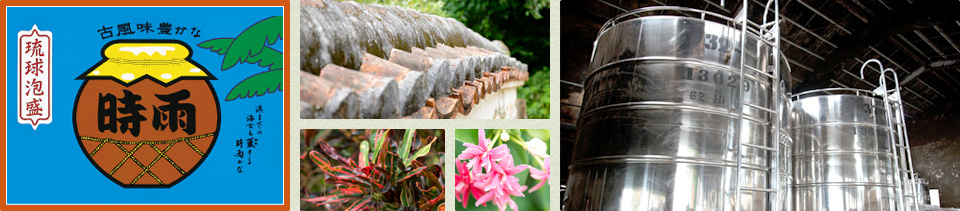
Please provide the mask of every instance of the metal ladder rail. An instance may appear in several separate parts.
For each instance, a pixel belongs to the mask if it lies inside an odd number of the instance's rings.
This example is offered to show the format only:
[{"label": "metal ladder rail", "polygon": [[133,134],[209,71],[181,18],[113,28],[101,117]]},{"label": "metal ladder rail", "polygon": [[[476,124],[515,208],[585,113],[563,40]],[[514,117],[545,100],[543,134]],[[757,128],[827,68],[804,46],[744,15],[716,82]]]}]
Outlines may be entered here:
[{"label": "metal ladder rail", "polygon": [[881,90],[884,102],[885,111],[888,123],[891,127],[889,131],[892,144],[894,156],[897,163],[894,165],[896,174],[895,181],[898,188],[899,186],[899,192],[898,197],[899,203],[902,208],[899,210],[910,210],[910,207],[906,203],[906,198],[911,196],[906,194],[906,177],[903,173],[909,174],[910,171],[904,169],[901,160],[903,157],[901,150],[900,140],[899,136],[900,132],[895,129],[898,121],[894,120],[895,115],[894,111],[896,107],[891,99],[892,95],[888,93],[884,75],[888,72],[892,73],[895,81],[895,89],[899,90],[899,84],[896,72],[889,68],[884,69],[882,67],[880,83],[883,83]]},{"label": "metal ladder rail", "polygon": [[[777,170],[774,185],[778,190],[776,200],[772,201],[775,211],[788,210],[792,210],[791,204],[792,200],[790,185],[793,179],[791,170],[792,160],[785,162],[781,164],[780,150],[785,150],[784,156],[791,157],[791,150],[793,141],[788,132],[783,128],[782,113],[788,112],[786,121],[789,121],[790,103],[790,98],[788,94],[781,75],[780,66],[783,65],[787,70],[787,82],[791,82],[789,78],[792,71],[788,62],[785,62],[785,56],[780,48],[780,31],[779,25],[780,21],[779,4],[778,0],[769,0],[768,4],[772,1],[774,4],[774,20],[772,29],[777,31],[773,33],[776,45],[771,49],[774,54],[774,66],[775,84],[780,90],[774,91],[776,106],[779,112],[775,114],[776,125],[774,135],[778,138],[774,140],[778,147],[778,151],[776,152],[775,161]],[[769,6],[764,9],[764,20],[766,17]],[[786,149],[780,148],[781,145],[789,148]],[[784,182],[787,184],[780,184],[780,182]],[[780,57],[784,57],[783,62]],[[780,169],[786,169],[782,172]],[[780,179],[788,179],[784,181]]]},{"label": "metal ladder rail", "polygon": [[894,124],[897,134],[897,153],[902,149],[904,153],[897,155],[902,157],[905,162],[901,163],[901,160],[898,160],[898,165],[902,165],[904,168],[901,173],[906,173],[911,184],[904,184],[904,189],[908,188],[907,185],[913,190],[911,195],[904,195],[904,197],[908,197],[913,199],[913,210],[919,211],[920,197],[919,198],[920,191],[917,187],[918,182],[916,173],[914,170],[912,160],[912,152],[910,151],[908,134],[907,133],[903,111],[903,106],[901,96],[899,92],[899,85],[895,89],[893,94],[897,99],[892,106],[891,112],[894,114]]},{"label": "metal ladder rail", "polygon": [[912,190],[911,195],[901,195],[906,210],[912,208],[907,206],[905,197],[913,199],[913,210],[919,211],[919,203],[918,190],[915,185],[917,176],[913,170],[912,158],[907,137],[905,123],[902,110],[903,106],[901,96],[899,90],[899,79],[895,71],[891,69],[886,69],[881,73],[892,72],[895,84],[895,88],[891,91],[883,90],[888,96],[897,99],[892,101],[888,104],[890,113],[892,124],[891,131],[895,132],[896,136],[892,137],[896,140],[894,147],[897,158],[897,165],[899,169],[897,172],[901,182],[900,185],[904,192],[908,190]]},{"label": "metal ladder rail", "polygon": [[[894,121],[894,125],[891,129],[895,131],[896,136],[894,137],[896,141],[894,146],[898,157],[897,164],[900,168],[898,175],[903,183],[901,188],[903,188],[905,193],[902,197],[912,199],[916,198],[916,189],[910,188],[914,191],[907,193],[908,187],[912,187],[914,182],[912,180],[912,170],[906,162],[908,150],[906,148],[903,143],[902,134],[902,129],[899,121],[895,116]],[[896,117],[898,111],[896,104],[891,104],[891,110]],[[911,207],[907,207],[908,209]]]},{"label": "metal ladder rail", "polygon": [[[777,193],[778,200],[774,210],[778,211],[783,210],[792,210],[792,196],[790,187],[793,181],[791,164],[792,160],[781,159],[779,151],[784,151],[783,156],[790,158],[792,154],[791,147],[792,149],[793,140],[789,133],[784,128],[784,121],[789,121],[790,102],[790,98],[786,93],[786,88],[782,80],[779,84],[782,93],[774,93],[778,96],[776,100],[781,103],[777,104],[778,112],[776,118],[780,123],[779,128],[776,133],[778,137],[777,142],[778,146],[784,146],[787,148],[779,148],[776,162],[779,169],[776,187],[781,191]],[[783,63],[787,74],[793,73],[788,63]],[[777,49],[774,51],[784,57],[781,51]],[[776,66],[780,66],[781,61],[778,57]],[[773,71],[780,73],[779,69]],[[782,116],[786,112],[787,117]],[[781,160],[787,161],[781,164]]]},{"label": "metal ladder rail", "polygon": [[[749,83],[744,80],[744,69],[750,69],[762,74],[759,75],[766,76],[772,80],[772,102],[779,111],[781,102],[780,98],[779,61],[779,29],[774,34],[774,41],[775,45],[769,47],[770,52],[761,52],[761,45],[758,44],[756,51],[758,55],[762,53],[772,54],[774,63],[772,74],[767,74],[759,69],[747,65],[744,56],[747,52],[746,45],[747,37],[749,33],[748,26],[748,7],[745,6],[740,9],[744,16],[743,19],[739,20],[739,24],[742,28],[740,42],[741,56],[740,61],[739,76],[740,86],[738,86],[740,106],[738,108],[738,120],[735,135],[735,139],[738,143],[736,159],[737,158],[735,205],[735,210],[740,210],[741,200],[741,194],[743,191],[762,192],[766,194],[770,199],[767,210],[780,210],[779,195],[780,191],[779,184],[780,169],[779,171],[780,133],[781,122],[779,118],[779,112],[777,111],[753,104],[747,103],[744,96],[744,83]],[[773,157],[767,161],[771,164],[772,168],[768,173],[768,188],[760,188],[742,187],[740,183],[742,171],[742,159],[744,146],[754,148],[768,152],[768,157]],[[767,146],[745,143],[743,143],[741,134],[743,126],[743,116],[745,105],[767,113],[774,122],[769,135],[772,146]],[[772,3],[776,6],[774,11],[779,11],[779,5],[777,0],[769,0],[767,7]],[[775,14],[775,22],[773,22],[772,27],[779,28],[779,14]],[[769,31],[760,29],[761,34],[757,36],[759,40],[769,45],[769,41],[763,40],[762,32]],[[744,5],[749,5],[747,0],[744,0]],[[764,26],[769,25],[764,22]]]},{"label": "metal ladder rail", "polygon": [[[781,192],[779,194],[781,203],[777,206],[781,206],[779,210],[791,210],[794,208],[792,207],[793,195],[791,189],[792,184],[794,179],[792,175],[792,160],[785,161],[780,168],[786,169],[786,171],[782,171],[779,180],[784,184],[778,184],[779,188]],[[781,142],[783,142],[784,146],[788,146],[792,147],[793,141],[789,134],[783,134],[781,138]],[[785,149],[780,149],[788,152],[783,155],[791,158],[792,152],[791,154],[789,148]]]},{"label": "metal ladder rail", "polygon": [[[904,199],[908,198],[912,199],[913,206],[913,210],[919,210],[918,203],[919,195],[918,197],[919,192],[916,188],[916,175],[912,168],[911,159],[911,153],[908,146],[904,143],[902,137],[896,137],[899,139],[896,146],[900,160],[898,160],[898,164],[901,168],[901,180],[904,181],[903,187],[905,191],[909,189],[911,194],[904,194]],[[902,127],[897,126],[897,132],[899,136],[904,132]]]},{"label": "metal ladder rail", "polygon": [[[864,70],[867,65],[872,62],[880,66],[881,72],[879,79],[879,87],[882,91],[879,93],[874,93],[881,97],[884,102],[883,106],[886,119],[888,125],[891,125],[891,129],[888,131],[890,139],[889,142],[892,147],[891,150],[895,160],[899,163],[899,154],[896,152],[900,151],[895,147],[896,143],[894,139],[897,136],[892,128],[893,124],[890,100],[887,91],[886,81],[884,75],[887,70],[896,74],[892,69],[884,69],[881,62],[876,59],[870,59],[863,63],[861,67],[860,74],[861,79],[864,79]],[[896,204],[897,210],[903,211],[906,208],[903,194],[903,184],[901,180],[899,164],[894,166],[894,170],[893,173],[895,173],[894,180],[895,186],[894,191],[896,195]]]},{"label": "metal ladder rail", "polygon": [[903,117],[903,104],[898,101],[900,114],[900,120],[903,124],[901,125],[903,134],[902,133],[904,145],[906,148],[906,158],[911,176],[914,183],[912,187],[914,190],[914,202],[915,200],[914,206],[915,210],[919,211],[920,209],[919,205],[922,204],[920,194],[921,194],[919,186],[916,184],[919,184],[919,178],[914,168],[915,167],[912,161],[912,152],[910,148],[908,134],[906,129],[905,120]]}]

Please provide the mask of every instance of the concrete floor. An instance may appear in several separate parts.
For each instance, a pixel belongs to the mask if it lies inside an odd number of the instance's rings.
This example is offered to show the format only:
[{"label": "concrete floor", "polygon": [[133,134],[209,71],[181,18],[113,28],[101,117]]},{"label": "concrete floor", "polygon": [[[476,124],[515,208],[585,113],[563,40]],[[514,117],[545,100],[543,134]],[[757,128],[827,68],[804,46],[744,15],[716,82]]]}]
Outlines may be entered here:
[{"label": "concrete floor", "polygon": [[[935,108],[923,112],[922,116],[917,117],[913,120],[908,120],[908,131],[915,170],[921,177],[929,181],[931,189],[940,189],[941,197],[941,207],[960,207],[960,111],[953,109],[939,109]],[[950,102],[949,105],[938,105],[939,108],[956,108],[956,102]]]}]

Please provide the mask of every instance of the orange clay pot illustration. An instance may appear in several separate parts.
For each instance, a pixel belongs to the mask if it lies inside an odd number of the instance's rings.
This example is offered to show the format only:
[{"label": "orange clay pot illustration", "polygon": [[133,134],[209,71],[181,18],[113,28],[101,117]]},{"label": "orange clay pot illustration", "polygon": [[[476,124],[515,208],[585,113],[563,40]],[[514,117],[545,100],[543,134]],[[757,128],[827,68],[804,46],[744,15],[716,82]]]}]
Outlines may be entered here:
[{"label": "orange clay pot illustration", "polygon": [[125,188],[146,187],[169,188],[181,181],[198,168],[213,147],[219,131],[220,117],[219,105],[216,94],[209,81],[216,79],[206,69],[190,59],[193,51],[185,43],[175,40],[116,40],[105,45],[101,52],[103,59],[76,79],[84,81],[76,98],[73,117],[75,133],[82,150],[103,175]]}]

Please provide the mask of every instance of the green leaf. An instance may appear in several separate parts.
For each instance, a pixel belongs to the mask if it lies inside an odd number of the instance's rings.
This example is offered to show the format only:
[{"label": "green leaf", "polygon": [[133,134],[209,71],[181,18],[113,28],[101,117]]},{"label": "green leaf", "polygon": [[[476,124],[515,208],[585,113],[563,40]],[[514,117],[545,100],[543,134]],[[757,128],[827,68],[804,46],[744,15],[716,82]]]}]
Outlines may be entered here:
[{"label": "green leaf", "polygon": [[356,177],[341,176],[337,176],[331,175],[330,177],[326,179],[327,184],[331,184],[343,186],[358,186],[362,187],[366,189],[373,189],[373,188],[372,184],[366,182],[361,180]]},{"label": "green leaf", "polygon": [[241,61],[246,61],[246,59],[252,55],[257,55],[264,49],[266,45],[272,45],[282,38],[283,28],[283,16],[275,16],[263,20],[251,26],[240,33],[228,48],[222,64],[222,70],[226,70],[231,68]]},{"label": "green leaf", "polygon": [[309,154],[311,159],[317,166],[320,170],[334,179],[346,179],[345,182],[353,182],[354,180],[349,178],[357,176],[354,173],[349,171],[350,170],[343,166],[335,167],[319,152],[315,151],[311,151]]},{"label": "green leaf", "polygon": [[314,203],[318,206],[320,206],[331,203],[338,203],[346,201],[350,199],[351,198],[359,196],[358,194],[348,194],[338,193],[340,194],[336,194],[318,197],[313,198],[303,199],[305,201]]},{"label": "green leaf", "polygon": [[232,43],[234,39],[230,38],[215,38],[217,39],[213,39],[202,42],[198,44],[198,47],[205,49],[210,49],[211,51],[216,53],[220,55],[224,55],[227,51],[227,50]]},{"label": "green leaf", "polygon": [[265,47],[261,52],[246,59],[246,62],[252,64],[257,64],[261,67],[266,67],[270,70],[279,70],[283,69],[283,54],[275,49],[269,47]]},{"label": "green leaf", "polygon": [[506,129],[508,130],[504,130],[508,133],[512,136],[513,136],[519,139],[523,139],[519,136],[516,136],[523,134],[520,129]]},{"label": "green leaf", "polygon": [[358,186],[344,185],[345,186],[341,186],[334,188],[341,193],[348,194],[361,194],[365,195],[373,193],[367,188],[362,186]]},{"label": "green leaf", "polygon": [[533,138],[537,138],[540,139],[549,145],[550,137],[550,131],[547,129],[529,129],[525,130],[521,130],[527,135]]},{"label": "green leaf", "polygon": [[[549,200],[550,196],[550,185],[546,184],[545,185],[541,187],[542,188],[536,191],[535,191],[533,195],[534,199],[539,199],[541,200],[536,200],[534,201],[538,202],[538,207],[540,207],[542,211],[543,210],[549,210],[550,204]],[[535,185],[540,181],[533,180],[531,185]],[[529,186],[527,187],[533,187],[531,186],[527,185]]]},{"label": "green leaf", "polygon": [[324,157],[320,154],[321,153],[316,151],[312,151],[308,153],[310,157],[313,162],[322,168],[322,167],[326,167],[330,166],[329,161]]},{"label": "green leaf", "polygon": [[442,172],[442,168],[440,165],[434,164],[433,165],[427,166],[426,173],[422,174],[427,178],[428,185],[440,188],[442,191],[443,187],[443,184],[436,175],[443,175]]},{"label": "green leaf", "polygon": [[404,207],[413,205],[413,200],[411,195],[414,193],[411,193],[413,188],[407,187],[405,187],[401,189],[401,198],[400,196],[401,202],[401,206],[405,206]]},{"label": "green leaf", "polygon": [[381,155],[381,149],[383,148],[386,137],[388,130],[376,130],[375,138],[373,153],[375,157],[375,162],[379,163],[383,162],[379,159],[383,156],[385,155]]},{"label": "green leaf", "polygon": [[408,159],[413,139],[414,134],[416,130],[410,129],[405,130],[405,131],[403,140],[402,140],[398,155],[405,167],[409,166],[409,162],[406,162]]},{"label": "green leaf", "polygon": [[283,70],[273,70],[264,72],[248,77],[236,85],[228,94],[225,100],[228,101],[234,100],[238,98],[244,98],[248,97],[261,96],[268,93],[272,93],[282,89],[283,75]]},{"label": "green leaf", "polygon": [[368,159],[369,145],[368,141],[362,141],[360,145],[359,166],[362,167],[366,167],[368,163]]},{"label": "green leaf", "polygon": [[478,130],[476,129],[457,129],[455,133],[455,137],[456,141],[464,142],[474,144],[478,144]]},{"label": "green leaf", "polygon": [[399,176],[399,180],[397,180],[397,182],[401,182],[423,172],[423,170],[427,169],[427,167],[420,167],[409,171],[404,172]]},{"label": "green leaf", "polygon": [[428,144],[424,146],[423,146],[419,149],[411,156],[404,160],[404,164],[405,166],[409,166],[412,161],[429,153],[429,151],[432,145],[436,139],[434,139]]},{"label": "green leaf", "polygon": [[402,166],[397,166],[401,163],[399,157],[395,153],[388,151],[384,150],[384,161],[382,162],[387,170],[386,172],[390,173],[392,178],[398,178],[402,172],[401,171]]},{"label": "green leaf", "polygon": [[[426,210],[438,210],[440,209],[435,209],[438,203],[439,203],[444,200],[444,196],[442,194],[431,196],[434,198],[428,200],[420,206],[421,209]],[[435,192],[439,193],[443,192],[437,191]],[[437,188],[435,187],[430,190]]]},{"label": "green leaf", "polygon": [[363,209],[366,204],[370,203],[372,199],[373,195],[366,195],[353,203],[353,204],[346,208],[346,210],[351,211],[358,211]]},{"label": "green leaf", "polygon": [[418,186],[416,187],[425,195],[430,195],[435,196],[440,194],[441,192],[438,187],[432,186],[426,189],[420,189],[420,187]]}]

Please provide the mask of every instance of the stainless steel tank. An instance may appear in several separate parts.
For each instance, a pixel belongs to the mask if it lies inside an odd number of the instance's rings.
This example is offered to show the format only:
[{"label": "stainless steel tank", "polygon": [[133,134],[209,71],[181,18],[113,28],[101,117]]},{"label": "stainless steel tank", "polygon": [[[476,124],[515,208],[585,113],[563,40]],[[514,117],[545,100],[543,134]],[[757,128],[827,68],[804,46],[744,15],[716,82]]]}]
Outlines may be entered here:
[{"label": "stainless steel tank", "polygon": [[844,88],[832,88],[801,93],[793,103],[792,116],[793,128],[791,129],[794,142],[793,154],[795,210],[899,210],[896,189],[895,157],[891,148],[890,126],[888,122],[883,99],[873,96],[870,91]]},{"label": "stainless steel tank", "polygon": [[[569,200],[565,207],[569,210],[733,210],[736,206],[737,185],[744,188],[739,197],[740,210],[767,210],[770,205],[771,192],[745,190],[769,188],[774,174],[772,167],[778,163],[771,152],[754,147],[744,147],[738,176],[737,153],[741,143],[775,149],[776,144],[773,127],[778,118],[772,79],[756,71],[743,70],[745,83],[740,82],[740,59],[755,69],[771,74],[772,50],[751,35],[745,42],[746,54],[741,49],[741,31],[724,24],[692,18],[672,16],[646,16],[618,22],[603,29],[597,39],[591,64],[592,72],[585,81],[585,97],[577,127],[577,141],[573,154],[568,185]],[[756,106],[741,106],[741,100]],[[744,95],[739,96],[742,83]]]}]

